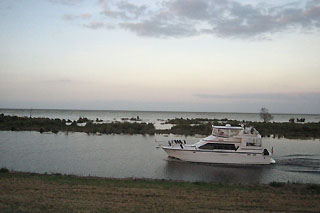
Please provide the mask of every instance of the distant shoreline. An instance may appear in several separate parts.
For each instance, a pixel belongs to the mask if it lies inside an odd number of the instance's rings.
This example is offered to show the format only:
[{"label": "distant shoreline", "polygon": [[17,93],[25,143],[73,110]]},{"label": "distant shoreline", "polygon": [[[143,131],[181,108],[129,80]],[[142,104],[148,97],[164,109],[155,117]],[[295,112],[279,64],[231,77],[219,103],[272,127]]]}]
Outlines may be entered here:
[{"label": "distant shoreline", "polygon": [[244,123],[248,126],[254,126],[260,133],[264,137],[273,137],[293,139],[315,139],[320,138],[320,123],[295,123],[295,119],[293,122],[267,122],[269,123],[246,121],[240,121],[225,119],[205,119],[201,118],[187,119],[179,118],[164,120],[164,124],[172,125],[171,129],[156,129],[153,123],[142,122],[139,116],[130,118],[122,118],[122,122],[118,121],[104,122],[98,118],[94,121],[82,116],[79,119],[74,121],[56,118],[26,117],[27,116],[22,117],[0,114],[0,131],[37,131],[41,133],[46,132],[58,133],[59,131],[66,132],[84,132],[88,134],[143,134],[153,135],[156,134],[172,134],[189,136],[196,135],[210,135],[212,130],[212,125],[224,125],[227,123],[234,126],[238,126]]},{"label": "distant shoreline", "polygon": [[268,185],[264,184],[224,184],[220,183],[188,182],[163,180],[141,179],[124,179],[89,177],[81,177],[72,175],[50,174],[43,174],[20,172],[11,172],[1,169],[0,176],[1,187],[0,194],[0,208],[3,211],[58,211],[62,212],[67,211],[101,211],[124,212],[190,212],[201,211],[205,212],[212,211],[237,211],[292,212],[318,212],[320,208],[320,184],[283,183],[279,182],[272,182]]},{"label": "distant shoreline", "polygon": [[[120,110],[112,109],[65,109],[61,108],[56,109],[44,108],[0,108],[0,110],[22,110],[26,111],[35,110],[41,110],[46,111],[44,110],[61,111],[79,111],[90,112],[94,111],[109,112],[144,112],[163,113],[212,113],[225,114],[223,113],[232,114],[259,114],[259,112],[224,112],[204,111],[184,111],[170,110],[166,111],[166,110],[161,111],[157,110],[153,111],[154,110],[132,110],[118,109]],[[273,115],[305,115],[316,116],[320,115],[320,113],[298,113],[278,112],[272,112]]]}]

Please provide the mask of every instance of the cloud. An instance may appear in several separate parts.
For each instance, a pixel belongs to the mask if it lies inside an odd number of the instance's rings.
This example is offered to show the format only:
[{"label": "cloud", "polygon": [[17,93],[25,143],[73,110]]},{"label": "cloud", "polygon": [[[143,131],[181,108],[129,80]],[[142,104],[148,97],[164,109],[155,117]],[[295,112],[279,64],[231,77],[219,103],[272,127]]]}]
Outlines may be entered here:
[{"label": "cloud", "polygon": [[195,20],[207,26],[207,27],[201,29],[202,32],[225,37],[249,38],[282,31],[291,27],[300,28],[304,28],[315,27],[320,21],[320,13],[318,13],[319,3],[310,4],[304,8],[297,4],[293,3],[288,8],[288,4],[281,6],[269,8],[265,6],[263,7],[240,3],[236,1],[226,0],[211,0],[207,1],[201,0],[200,1],[190,0],[185,1],[181,0],[174,0],[166,4],[170,11],[180,17],[184,17],[188,20]]},{"label": "cloud", "polygon": [[93,29],[95,30],[103,28],[112,29],[116,27],[114,26],[113,25],[102,22],[91,22],[83,25],[83,26],[87,28]]},{"label": "cloud", "polygon": [[141,36],[160,37],[186,37],[203,34],[210,34],[215,36],[237,38],[256,38],[263,37],[290,29],[295,29],[302,32],[320,28],[320,0],[292,2],[280,5],[254,4],[248,4],[243,1],[231,0],[180,0],[162,1],[149,5],[139,5],[126,1],[116,2],[100,0],[101,14],[115,23],[120,27],[128,30]]},{"label": "cloud", "polygon": [[78,15],[68,14],[64,14],[62,17],[63,19],[67,21],[71,21],[77,19],[87,19],[91,18],[92,15],[89,13],[85,13]]},{"label": "cloud", "polygon": [[181,37],[190,36],[198,34],[197,30],[193,28],[193,26],[187,23],[181,22],[178,20],[173,21],[174,17],[173,16],[170,22],[167,21],[168,17],[163,17],[166,16],[162,14],[149,20],[141,22],[125,22],[119,23],[120,27],[130,30],[141,36],[146,36],[163,38],[170,37]]},{"label": "cloud", "polygon": [[163,38],[172,37],[180,37],[191,36],[197,34],[197,30],[190,28],[188,28],[187,25],[171,24],[163,23],[159,23],[156,21],[147,21],[149,22],[137,23],[128,23],[130,22],[120,24],[121,27],[129,30],[132,31],[141,36],[146,36]]},{"label": "cloud", "polygon": [[229,100],[227,99],[234,100],[249,100],[276,101],[280,102],[291,101],[297,101],[301,102],[308,101],[314,101],[318,100],[319,104],[320,102],[320,93],[315,93],[309,92],[311,93],[251,93],[229,94],[224,95],[216,94],[194,94],[194,96],[203,99],[222,100],[220,99]]},{"label": "cloud", "polygon": [[107,3],[107,1],[100,0],[100,5],[102,9],[103,9],[101,13],[106,16],[112,18],[117,18],[127,20],[131,19],[135,20],[144,15],[148,6],[142,5],[140,6],[124,1],[119,2],[115,4]]},{"label": "cloud", "polygon": [[69,5],[75,5],[80,3],[84,0],[49,0],[50,2],[55,3]]},{"label": "cloud", "polygon": [[123,2],[118,3],[118,8],[123,11],[127,11],[126,12],[127,17],[132,17],[137,18],[143,15],[144,15],[145,12],[147,8],[145,5],[140,6],[134,5],[134,4],[122,1]]}]

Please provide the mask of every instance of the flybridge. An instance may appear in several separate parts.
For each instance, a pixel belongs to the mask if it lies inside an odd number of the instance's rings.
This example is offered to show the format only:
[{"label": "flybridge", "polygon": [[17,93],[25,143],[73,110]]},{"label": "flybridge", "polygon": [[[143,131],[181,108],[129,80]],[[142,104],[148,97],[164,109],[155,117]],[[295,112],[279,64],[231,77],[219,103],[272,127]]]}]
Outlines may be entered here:
[{"label": "flybridge", "polygon": [[243,127],[235,126],[231,126],[230,124],[226,124],[226,126],[212,126],[213,128],[218,129],[226,129],[239,130],[243,130],[244,128]]}]

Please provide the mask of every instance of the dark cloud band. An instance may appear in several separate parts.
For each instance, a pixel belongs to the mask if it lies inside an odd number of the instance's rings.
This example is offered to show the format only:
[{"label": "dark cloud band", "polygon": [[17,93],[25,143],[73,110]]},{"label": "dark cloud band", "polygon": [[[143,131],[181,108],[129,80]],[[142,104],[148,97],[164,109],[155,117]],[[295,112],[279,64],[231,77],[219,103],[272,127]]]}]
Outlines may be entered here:
[{"label": "dark cloud band", "polygon": [[113,4],[101,0],[100,3],[102,7],[102,14],[106,17],[115,21],[120,28],[124,28],[142,36],[161,37],[185,37],[203,34],[210,34],[223,37],[248,38],[265,36],[274,33],[294,28],[298,30],[308,29],[311,30],[320,28],[320,1],[316,0],[303,3],[299,2],[295,2],[276,7],[272,5],[251,5],[232,0],[178,0],[164,1],[160,3],[158,8],[152,8],[146,5],[135,5],[131,3],[123,1],[121,3]]}]

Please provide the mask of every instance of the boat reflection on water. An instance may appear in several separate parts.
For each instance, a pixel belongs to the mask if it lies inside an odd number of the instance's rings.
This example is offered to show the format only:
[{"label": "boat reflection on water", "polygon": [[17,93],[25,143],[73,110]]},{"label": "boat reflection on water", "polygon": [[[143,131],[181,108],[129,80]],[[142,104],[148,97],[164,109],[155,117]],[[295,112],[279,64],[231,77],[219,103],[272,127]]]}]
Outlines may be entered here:
[{"label": "boat reflection on water", "polygon": [[257,165],[243,166],[239,165],[213,164],[187,162],[170,158],[168,158],[165,172],[167,176],[166,179],[177,180],[182,180],[194,182],[199,181],[203,182],[230,183],[260,183],[263,178],[264,174],[269,170],[272,165],[266,166]]}]

